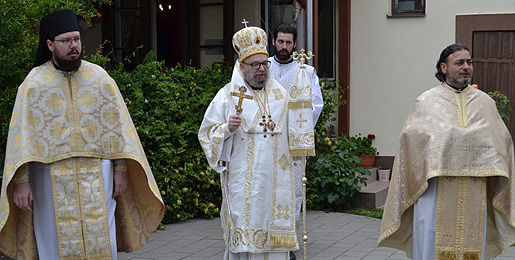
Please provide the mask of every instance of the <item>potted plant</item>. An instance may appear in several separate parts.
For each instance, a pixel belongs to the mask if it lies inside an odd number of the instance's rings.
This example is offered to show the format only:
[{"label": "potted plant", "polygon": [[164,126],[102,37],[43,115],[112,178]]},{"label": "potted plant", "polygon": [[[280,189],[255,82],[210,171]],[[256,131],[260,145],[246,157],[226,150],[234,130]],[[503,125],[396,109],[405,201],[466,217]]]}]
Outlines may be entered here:
[{"label": "potted plant", "polygon": [[390,172],[391,170],[387,167],[385,162],[383,162],[383,164],[378,167],[378,173],[379,181],[389,181],[390,179]]},{"label": "potted plant", "polygon": [[375,161],[375,157],[377,153],[377,149],[376,148],[372,146],[372,142],[375,138],[375,134],[368,134],[366,137],[361,135],[361,133],[358,133],[360,134],[354,136],[349,139],[356,144],[356,152],[355,150],[356,155],[360,156],[361,160],[361,166],[366,168],[367,167],[371,167]]}]

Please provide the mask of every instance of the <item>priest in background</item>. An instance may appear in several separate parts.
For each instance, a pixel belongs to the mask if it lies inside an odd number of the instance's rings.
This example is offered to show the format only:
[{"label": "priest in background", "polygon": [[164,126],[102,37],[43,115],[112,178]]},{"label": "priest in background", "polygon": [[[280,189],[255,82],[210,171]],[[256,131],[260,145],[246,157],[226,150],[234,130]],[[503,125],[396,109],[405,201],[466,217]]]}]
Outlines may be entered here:
[{"label": "priest in background", "polygon": [[[289,92],[291,91],[293,85],[297,79],[300,69],[300,62],[293,59],[292,54],[296,47],[297,32],[295,28],[289,25],[282,24],[275,29],[272,41],[276,54],[272,57],[269,58],[271,64],[269,69],[270,71],[270,75],[276,80]],[[313,108],[313,126],[315,126],[323,108],[323,100],[318,77],[314,68],[306,64],[305,68],[307,72],[311,86],[312,93],[311,93]],[[298,203],[298,197],[296,194],[296,200]]]},{"label": "priest in background", "polygon": [[298,249],[298,242],[296,237],[294,191],[292,159],[289,152],[287,119],[288,111],[288,93],[279,83],[269,76],[269,65],[266,33],[259,27],[245,27],[233,35],[233,46],[239,56],[233,71],[231,82],[220,89],[206,111],[198,134],[200,143],[206,155],[210,167],[220,173],[223,198],[221,218],[226,248],[224,259],[236,260],[251,259],[287,259],[289,251]]},{"label": "priest in background", "polygon": [[[301,63],[293,59],[292,54],[296,47],[297,32],[295,28],[289,25],[283,24],[277,27],[274,32],[272,43],[275,48],[275,55],[269,58],[271,63],[270,68],[270,75],[276,80],[290,93],[297,90],[294,86],[297,82],[301,68]],[[311,88],[311,101],[313,106],[312,113],[312,122],[311,126],[314,128],[321,113],[323,108],[323,100],[318,77],[314,67],[304,64],[303,68],[307,75]],[[302,183],[302,179],[305,169],[305,158],[301,156],[295,156],[293,160],[295,180],[295,187],[296,219],[299,220],[303,197]],[[296,259],[295,255],[291,251],[291,259]]]},{"label": "priest in background", "polygon": [[495,102],[489,95],[470,85],[473,72],[472,60],[469,48],[462,44],[452,44],[443,50],[436,65],[436,76],[441,84],[425,92],[415,100],[415,104],[401,132],[388,195],[382,220],[379,241],[379,246],[393,247],[405,251],[410,258],[419,260],[450,259],[463,260],[478,259],[491,259],[507,250],[515,240],[515,198],[514,153],[512,139],[496,108]]},{"label": "priest in background", "polygon": [[156,229],[164,214],[164,205],[131,118],[115,82],[101,67],[83,60],[81,46],[82,41],[76,17],[72,10],[62,10],[41,18],[39,44],[35,65],[18,89],[9,129],[0,201],[0,251],[15,259],[117,259],[117,251],[129,252],[141,248]]}]

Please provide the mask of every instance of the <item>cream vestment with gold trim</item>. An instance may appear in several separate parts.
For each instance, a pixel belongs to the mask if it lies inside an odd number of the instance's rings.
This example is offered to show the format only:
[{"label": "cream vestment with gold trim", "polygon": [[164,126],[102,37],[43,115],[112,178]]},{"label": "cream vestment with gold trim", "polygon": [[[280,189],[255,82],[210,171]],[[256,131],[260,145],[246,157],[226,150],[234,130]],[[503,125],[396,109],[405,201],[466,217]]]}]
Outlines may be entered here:
[{"label": "cream vestment with gold trim", "polygon": [[[445,84],[427,91],[418,97],[401,133],[380,232],[379,245],[403,250],[411,258],[413,245],[413,206],[428,187],[428,180],[438,176],[438,200],[436,208],[436,246],[435,259],[479,259],[483,252],[486,259],[490,259],[506,250],[515,240],[515,180],[513,174],[514,165],[513,142],[507,129],[496,109],[495,102],[485,93],[470,86],[460,93]],[[482,232],[486,222],[486,237]],[[484,236],[486,245],[482,253]],[[486,210],[487,220],[483,219]]]},{"label": "cream vestment with gold trim", "polygon": [[[312,119],[307,117],[307,115],[299,115],[292,120],[296,124],[300,124],[307,123],[311,119],[310,126],[313,129],[323,109],[323,100],[318,77],[314,68],[306,64],[303,73],[298,73],[301,71],[300,67],[301,65],[299,61],[292,61],[288,63],[282,63],[278,62],[275,56],[268,59],[271,63],[269,70],[271,76],[281,84],[290,94],[290,96],[299,96],[294,93],[298,92],[299,82],[299,75],[305,75],[308,77],[302,80],[305,83],[303,87],[309,86],[311,93],[306,93],[306,95],[310,97],[312,105],[311,114],[312,112]],[[305,170],[305,158],[297,157],[294,154],[293,160],[295,179],[296,218],[300,220],[300,212],[302,205],[302,195],[303,193],[301,180]]]},{"label": "cream vestment with gold trim", "polygon": [[275,130],[265,132],[260,124],[262,115],[259,110],[258,99],[265,100],[265,90],[251,91],[248,85],[245,94],[253,96],[253,99],[242,99],[242,125],[232,134],[228,129],[227,123],[230,116],[236,114],[235,107],[238,103],[238,97],[232,96],[230,92],[239,92],[240,86],[246,86],[237,62],[231,82],[218,92],[208,108],[198,134],[201,145],[212,168],[221,173],[223,200],[221,216],[225,242],[230,253],[247,253],[288,252],[298,248],[295,226],[295,205],[294,200],[292,159],[288,147],[287,123],[288,107],[288,93],[271,77],[265,86],[272,118],[276,125]]},{"label": "cream vestment with gold trim", "polygon": [[133,251],[141,248],[160,222],[164,214],[164,205],[136,131],[121,95],[113,79],[98,65],[83,61],[78,71],[69,74],[56,70],[50,60],[41,66],[34,68],[19,87],[10,125],[4,169],[4,175],[0,199],[0,251],[16,259],[37,259],[37,253],[31,213],[21,210],[13,204],[12,198],[15,184],[13,178],[18,169],[26,163],[35,162],[50,164],[54,195],[57,234],[64,239],[59,241],[62,258],[79,259],[102,259],[107,256],[107,248],[101,230],[106,229],[105,204],[99,158],[112,160],[123,159],[127,162],[128,186],[126,191],[117,198],[116,218],[118,251]]}]

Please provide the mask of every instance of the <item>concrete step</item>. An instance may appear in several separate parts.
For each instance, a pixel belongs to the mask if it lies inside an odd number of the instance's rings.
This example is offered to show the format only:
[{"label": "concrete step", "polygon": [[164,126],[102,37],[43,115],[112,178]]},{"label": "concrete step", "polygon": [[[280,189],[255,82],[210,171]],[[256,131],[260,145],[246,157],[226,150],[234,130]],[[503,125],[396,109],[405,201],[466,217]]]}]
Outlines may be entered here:
[{"label": "concrete step", "polygon": [[370,167],[372,168],[366,168],[371,172],[371,176],[367,175],[363,176],[366,177],[367,181],[367,184],[374,182],[378,180],[378,168],[374,167]]},{"label": "concrete step", "polygon": [[368,183],[367,186],[361,187],[361,198],[359,203],[360,207],[371,208],[383,208],[386,201],[390,181],[373,181],[375,182]]}]

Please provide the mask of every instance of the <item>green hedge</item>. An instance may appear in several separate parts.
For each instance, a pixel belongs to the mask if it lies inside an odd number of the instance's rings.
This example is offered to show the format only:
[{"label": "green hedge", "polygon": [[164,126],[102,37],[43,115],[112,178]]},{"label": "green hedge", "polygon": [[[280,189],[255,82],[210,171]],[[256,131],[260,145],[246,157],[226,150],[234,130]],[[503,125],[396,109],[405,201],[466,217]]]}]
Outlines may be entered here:
[{"label": "green hedge", "polygon": [[344,103],[342,97],[339,93],[340,87],[336,82],[322,81],[321,86],[324,102],[324,107],[320,117],[315,128],[316,144],[316,156],[308,158],[306,169],[307,185],[307,208],[313,210],[336,211],[342,212],[356,205],[357,198],[360,196],[360,185],[366,185],[366,177],[363,175],[370,175],[370,171],[365,169],[360,166],[361,160],[358,155],[358,144],[355,139],[336,135],[334,123],[337,115],[337,108]]},{"label": "green hedge", "polygon": [[139,65],[131,72],[125,71],[122,67],[109,72],[118,84],[138,132],[166,206],[166,211],[164,223],[169,223],[179,220],[185,220],[196,216],[210,218],[218,216],[221,198],[219,174],[209,168],[203,152],[198,142],[197,133],[207,107],[219,89],[230,81],[231,71],[220,66],[206,67],[199,69],[189,66],[178,66],[174,68],[166,68],[162,62],[154,61]]}]

